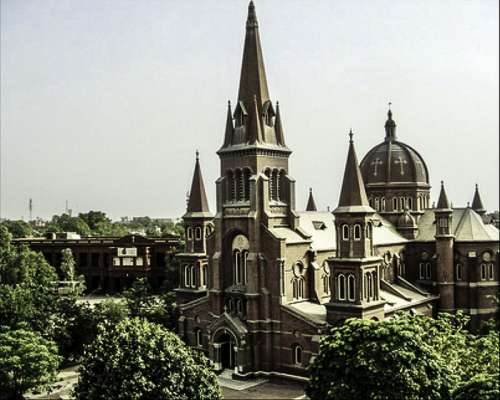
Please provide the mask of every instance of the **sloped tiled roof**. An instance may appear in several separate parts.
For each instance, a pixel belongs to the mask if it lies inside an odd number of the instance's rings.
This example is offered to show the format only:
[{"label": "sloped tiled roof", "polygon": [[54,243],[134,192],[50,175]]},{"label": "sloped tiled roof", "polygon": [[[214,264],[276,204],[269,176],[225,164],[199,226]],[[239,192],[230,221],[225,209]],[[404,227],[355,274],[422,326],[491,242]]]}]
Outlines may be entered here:
[{"label": "sloped tiled roof", "polygon": [[[492,225],[485,224],[480,216],[471,208],[466,208],[454,208],[452,212],[452,232],[455,236],[456,241],[470,242],[471,241],[499,241],[499,230]],[[416,239],[418,241],[434,241],[436,232],[435,222],[434,209],[427,209],[418,221],[419,233]]]}]

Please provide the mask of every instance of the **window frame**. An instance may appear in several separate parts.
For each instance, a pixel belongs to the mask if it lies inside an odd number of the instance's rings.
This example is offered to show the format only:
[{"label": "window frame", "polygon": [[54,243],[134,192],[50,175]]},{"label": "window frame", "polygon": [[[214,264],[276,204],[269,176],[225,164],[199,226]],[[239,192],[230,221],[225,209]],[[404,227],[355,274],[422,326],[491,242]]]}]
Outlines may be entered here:
[{"label": "window frame", "polygon": [[[350,231],[349,226],[348,224],[343,224],[341,228],[342,232],[342,240],[345,241],[349,241],[349,236]],[[347,231],[347,236],[346,234]]]}]

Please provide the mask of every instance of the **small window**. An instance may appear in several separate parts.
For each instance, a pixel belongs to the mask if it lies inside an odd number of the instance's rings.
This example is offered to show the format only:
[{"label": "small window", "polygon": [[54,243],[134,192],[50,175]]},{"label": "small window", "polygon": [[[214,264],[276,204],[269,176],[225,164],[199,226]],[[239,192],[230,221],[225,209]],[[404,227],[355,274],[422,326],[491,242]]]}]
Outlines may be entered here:
[{"label": "small window", "polygon": [[201,240],[202,236],[202,231],[200,227],[196,227],[195,232],[195,236],[196,240]]},{"label": "small window", "polygon": [[195,266],[193,265],[191,266],[190,267],[190,279],[191,287],[194,288],[196,287],[196,273]]},{"label": "small window", "polygon": [[345,300],[346,298],[346,282],[345,277],[343,274],[339,274],[337,279],[338,289],[338,296],[339,300]]},{"label": "small window", "polygon": [[375,199],[375,210],[378,211],[380,210],[379,199],[377,196]]},{"label": "small window", "polygon": [[342,237],[344,241],[348,241],[349,239],[349,226],[345,224],[342,227]]},{"label": "small window", "polygon": [[398,201],[396,197],[394,197],[393,200],[393,211],[397,211],[398,207]]},{"label": "small window", "polygon": [[324,292],[325,294],[329,294],[330,290],[329,289],[329,275],[325,275],[327,274],[323,275],[323,286]]},{"label": "small window", "polygon": [[202,268],[202,272],[201,276],[202,286],[205,287],[206,287],[207,283],[207,265],[203,265]]},{"label": "small window", "polygon": [[481,280],[486,280],[487,278],[487,265],[484,263],[482,263],[481,266]]},{"label": "small window", "polygon": [[382,197],[381,200],[381,211],[386,211],[386,201],[385,197]]},{"label": "small window", "polygon": [[355,299],[355,278],[353,274],[349,275],[347,280],[348,292],[348,298],[350,301],[354,301]]},{"label": "small window", "polygon": [[494,280],[494,264],[490,263],[488,265],[488,279],[490,280]]},{"label": "small window", "polygon": [[463,279],[462,274],[462,268],[461,264],[457,263],[455,267],[455,271],[456,279],[457,281],[461,281]]},{"label": "small window", "polygon": [[196,329],[195,332],[195,342],[196,346],[201,347],[203,343],[202,342],[202,333],[201,329]]},{"label": "small window", "polygon": [[187,238],[188,240],[192,240],[193,238],[193,234],[192,227],[188,227],[187,230]]},{"label": "small window", "polygon": [[447,228],[448,226],[448,222],[447,218],[440,218],[439,221],[439,226],[442,228]]},{"label": "small window", "polygon": [[413,202],[411,197],[408,197],[407,200],[407,205],[409,210],[412,210],[413,208]]},{"label": "small window", "polygon": [[404,210],[405,206],[405,201],[404,197],[400,197],[399,202],[399,208],[400,210]]},{"label": "small window", "polygon": [[357,241],[361,240],[361,226],[359,224],[355,224],[357,225],[354,225],[354,240],[358,240]]},{"label": "small window", "polygon": [[426,263],[426,279],[431,279],[431,265],[430,263]]},{"label": "small window", "polygon": [[293,363],[296,365],[301,365],[302,363],[302,351],[303,351],[302,347],[298,345],[294,345],[293,348]]},{"label": "small window", "polygon": [[312,221],[313,225],[316,230],[322,230],[326,229],[326,224],[322,221]]},{"label": "small window", "polygon": [[190,267],[189,265],[185,265],[184,268],[184,285],[185,287],[189,287],[191,286],[190,273]]},{"label": "small window", "polygon": [[424,279],[425,277],[424,263],[419,263],[419,279]]}]

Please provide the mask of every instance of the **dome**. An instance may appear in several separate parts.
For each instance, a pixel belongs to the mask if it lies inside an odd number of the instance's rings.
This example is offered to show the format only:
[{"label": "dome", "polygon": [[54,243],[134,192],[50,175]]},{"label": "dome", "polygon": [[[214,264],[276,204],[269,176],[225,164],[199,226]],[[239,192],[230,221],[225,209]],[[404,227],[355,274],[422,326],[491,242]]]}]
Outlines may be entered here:
[{"label": "dome", "polygon": [[392,184],[401,184],[407,186],[411,184],[425,187],[429,186],[429,176],[427,167],[424,160],[417,151],[408,145],[397,140],[395,135],[396,125],[392,118],[392,114],[389,109],[388,119],[385,125],[386,133],[385,141],[377,145],[370,150],[361,162],[361,167],[364,183],[369,186],[374,186]]}]

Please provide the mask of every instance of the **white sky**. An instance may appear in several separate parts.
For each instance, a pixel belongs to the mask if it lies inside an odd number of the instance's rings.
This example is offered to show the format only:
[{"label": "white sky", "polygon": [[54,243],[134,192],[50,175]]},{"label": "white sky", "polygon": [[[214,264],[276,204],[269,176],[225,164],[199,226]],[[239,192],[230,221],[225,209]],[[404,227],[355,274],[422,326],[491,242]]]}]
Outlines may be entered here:
[{"label": "white sky", "polygon": [[[63,212],[66,199],[75,213],[97,208],[116,218],[127,215],[148,215],[158,217],[176,217],[182,215],[193,171],[195,149],[199,149],[211,210],[215,209],[215,181],[219,175],[219,163],[215,152],[222,144],[227,100],[236,101],[247,7],[247,0],[133,0],[1,0],[1,217],[13,218],[28,217],[28,198],[34,198],[34,216],[48,217]],[[387,102],[391,100],[399,139],[413,146],[424,156],[430,171],[433,199],[437,198],[440,180],[445,180],[449,198],[456,207],[472,200],[474,185],[478,181],[485,206],[490,210],[498,208],[499,83],[498,0],[466,1],[403,0],[397,1],[373,0],[255,0],[271,97],[280,102],[287,144],[294,151],[290,160],[290,172],[297,182],[298,209],[304,209],[310,185],[320,208],[337,205],[347,148],[347,131],[353,127],[359,160],[373,146],[383,140]]]}]

